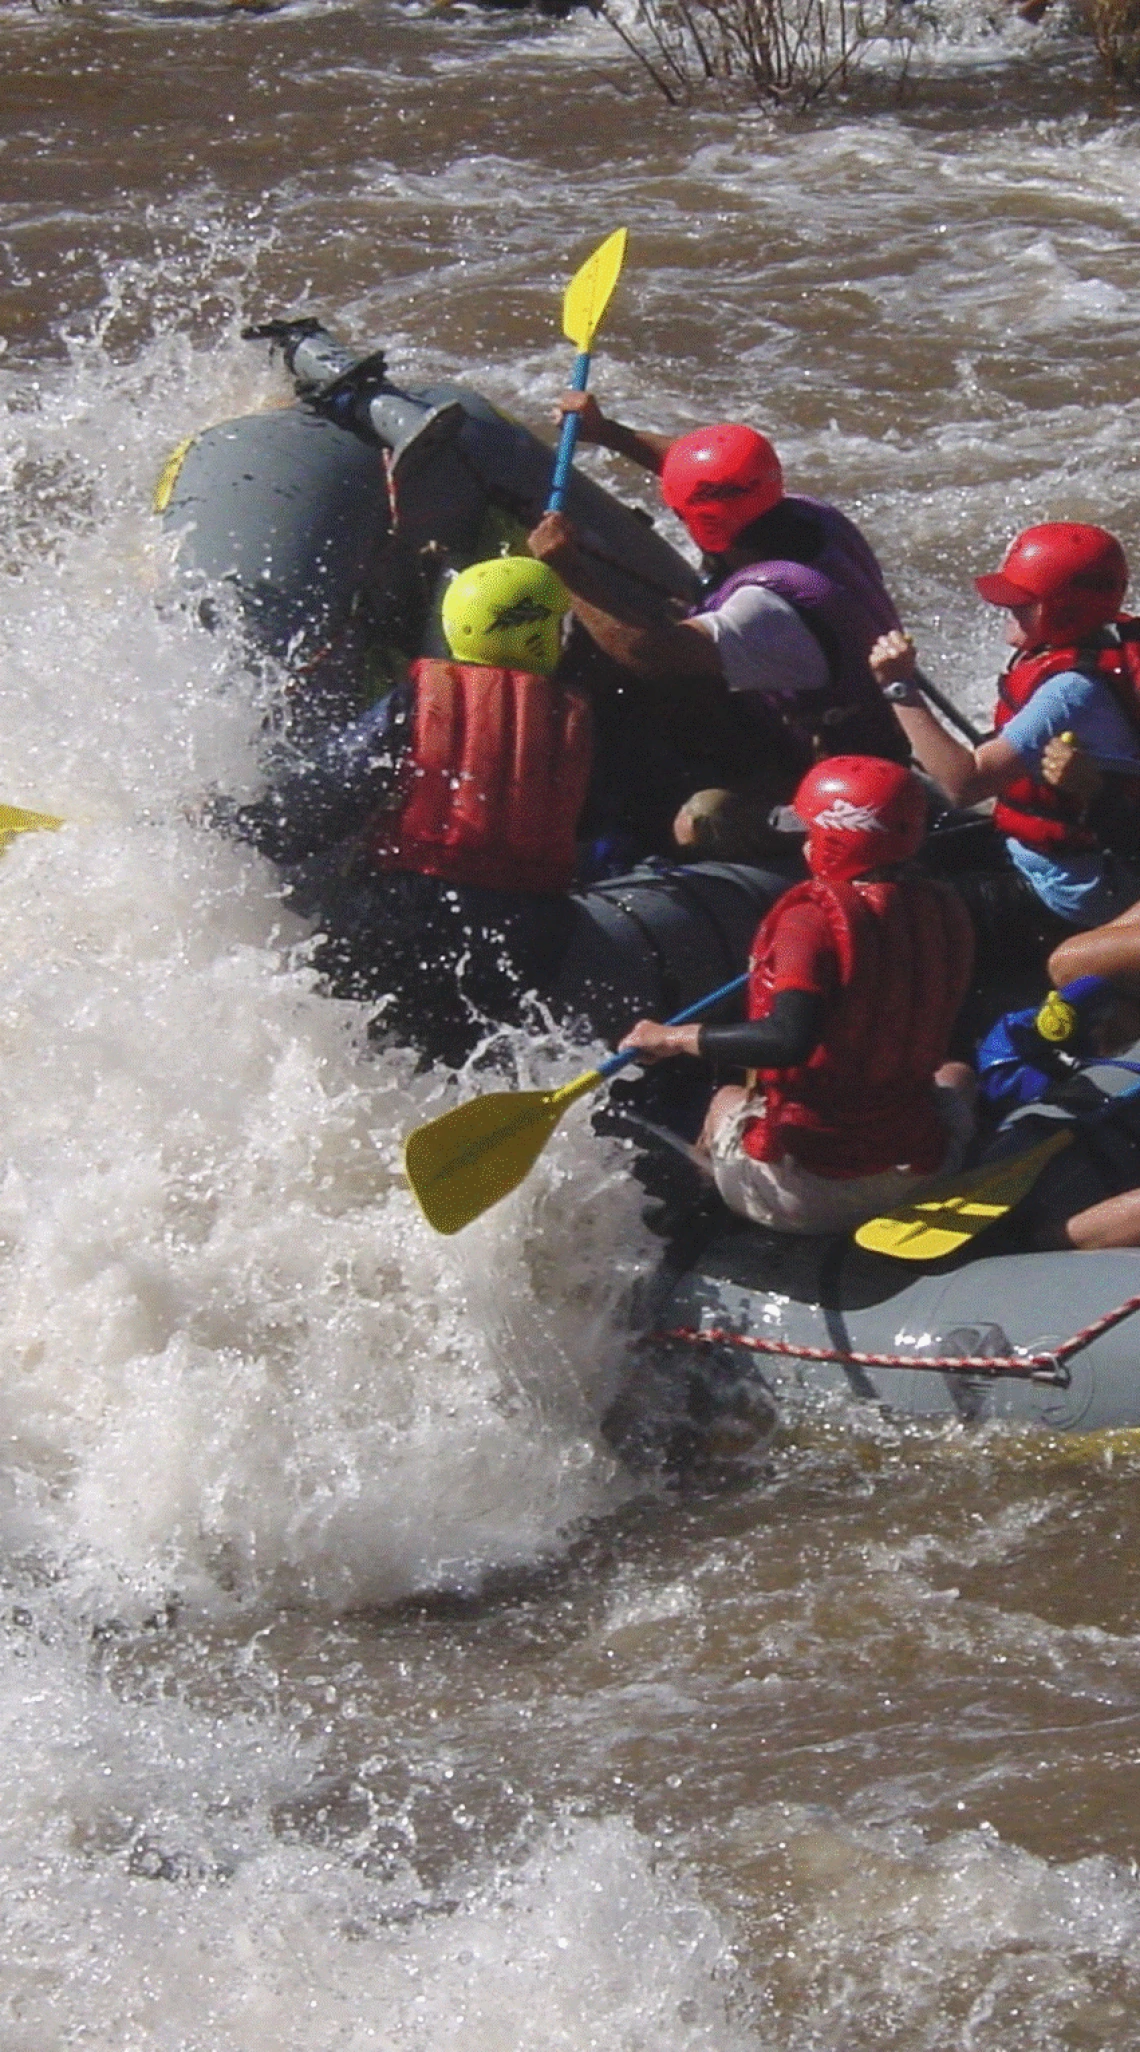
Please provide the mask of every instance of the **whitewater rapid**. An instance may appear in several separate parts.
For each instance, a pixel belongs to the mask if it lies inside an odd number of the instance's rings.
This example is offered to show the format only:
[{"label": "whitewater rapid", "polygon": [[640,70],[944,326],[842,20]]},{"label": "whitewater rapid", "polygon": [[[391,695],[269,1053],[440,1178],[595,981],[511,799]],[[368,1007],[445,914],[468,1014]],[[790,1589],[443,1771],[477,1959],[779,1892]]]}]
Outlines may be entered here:
[{"label": "whitewater rapid", "polygon": [[[593,375],[608,410],[665,431],[742,413],[773,435],[794,485],[837,498],[872,535],[934,679],[981,715],[993,685],[995,634],[970,585],[1028,518],[1097,517],[1140,553],[1135,467],[1140,126],[1106,113],[1060,20],[1032,74],[1030,31],[963,5],[909,93],[780,123],[714,100],[672,115],[628,72],[600,24],[309,0],[260,17],[160,5],[10,8],[3,107],[0,316],[0,799],[62,815],[61,831],[21,837],[0,861],[0,1418],[3,2052],[505,2050],[713,2052],[1051,2052],[1140,2046],[1140,1590],[1135,1447],[904,1427],[863,1409],[799,1422],[738,1492],[673,1496],[622,1469],[599,1428],[624,1366],[629,1295],[655,1253],[621,1149],[571,1114],[521,1192],[453,1242],[428,1233],[398,1171],[402,1134],[452,1100],[450,1081],[366,1040],[367,1013],[321,996],[271,869],[201,824],[205,793],[252,790],[274,686],[175,602],[150,493],[169,450],[196,427],[282,399],[282,373],[239,330],[274,313],[320,313],[352,347],[382,343],[409,384],[460,374],[540,429],[569,366],[556,315],[566,276],[619,220],[632,242]],[[537,1024],[496,1051],[524,1085],[568,1076],[590,1059]],[[594,474],[659,516],[651,482],[587,451]]]}]

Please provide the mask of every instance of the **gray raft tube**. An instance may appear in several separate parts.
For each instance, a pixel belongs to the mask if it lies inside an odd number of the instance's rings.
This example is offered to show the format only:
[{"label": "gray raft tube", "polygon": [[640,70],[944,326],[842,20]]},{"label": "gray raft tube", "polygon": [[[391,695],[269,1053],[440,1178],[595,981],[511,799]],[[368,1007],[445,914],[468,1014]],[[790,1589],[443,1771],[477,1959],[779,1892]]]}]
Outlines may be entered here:
[{"label": "gray raft tube", "polygon": [[[642,1370],[677,1395],[695,1381],[708,1411],[743,1385],[770,1398],[775,1409],[862,1399],[907,1417],[975,1423],[1000,1420],[1064,1431],[1140,1427],[1140,1261],[1133,1252],[986,1254],[982,1240],[974,1257],[956,1268],[919,1272],[907,1265],[859,1253],[852,1243],[809,1241],[774,1246],[775,1234],[721,1231],[670,1290],[666,1274],[647,1324],[658,1335],[679,1335],[648,1348]],[[761,1349],[693,1341],[693,1332],[736,1334]],[[977,1360],[977,1368],[952,1371],[925,1363]]]},{"label": "gray raft tube", "polygon": [[[244,625],[259,648],[296,669],[348,630],[363,608],[411,652],[422,651],[428,594],[445,564],[458,569],[525,533],[547,503],[553,465],[553,450],[468,386],[449,382],[405,390],[389,381],[381,355],[357,357],[315,321],[273,322],[249,333],[281,347],[297,393],[294,404],[206,428],[177,449],[162,475],[155,504],[175,542],[178,569],[195,593],[236,599]],[[695,570],[651,526],[591,480],[573,474],[566,507],[589,551],[608,568],[615,600],[655,594],[691,601],[697,591]]]},{"label": "gray raft tube", "polygon": [[[523,527],[544,505],[553,461],[550,449],[468,387],[450,384],[403,390],[390,383],[377,357],[358,359],[315,323],[270,324],[296,382],[295,404],[205,429],[176,453],[164,474],[158,507],[177,544],[179,566],[198,595],[220,590],[236,599],[251,639],[277,659],[302,666],[316,648],[345,631],[364,598],[381,613],[414,603],[426,558],[441,551],[459,567],[485,550],[490,513]],[[883,1354],[916,1365],[885,1368],[733,1351],[731,1372],[768,1384],[775,1396],[853,1394],[914,1416],[1015,1418],[1060,1430],[1140,1424],[1140,1325],[1131,1313],[1065,1360],[1060,1383],[949,1374],[921,1366],[922,1357],[1058,1349],[1140,1289],[1140,1264],[1132,1254],[980,1256],[954,1271],[914,1275],[837,1242],[801,1242],[729,1228],[716,1236],[670,1294],[665,1271],[653,1321],[663,1330],[721,1327],[814,1350]],[[644,870],[574,897],[570,937],[550,997],[563,1017],[581,1016],[595,1035],[614,1040],[639,1013],[666,1017],[741,971],[757,922],[797,870],[792,857],[787,874],[722,863]],[[612,564],[616,590],[694,595],[694,572],[648,525],[577,473],[567,506],[590,548]],[[669,1354],[706,1375],[714,1358],[704,1347],[680,1345]]]},{"label": "gray raft tube", "polygon": [[[573,896],[570,937],[549,995],[554,1011],[569,1023],[580,1017],[598,1038],[617,1040],[638,1017],[670,1018],[743,972],[756,928],[777,897],[788,887],[793,875],[742,865],[712,862],[676,867],[653,865]],[[743,1018],[743,992],[703,1015],[712,1024]]]},{"label": "gray raft tube", "polygon": [[[861,1399],[911,1417],[979,1423],[1001,1420],[1064,1431],[1140,1427],[1140,1257],[1131,1249],[1094,1253],[1005,1251],[982,1233],[952,1258],[924,1269],[863,1250],[850,1238],[798,1237],[767,1232],[720,1215],[679,1263],[667,1261],[647,1288],[643,1318],[648,1331],[679,1336],[647,1351],[642,1366],[668,1407],[688,1409],[694,1388],[703,1413],[734,1406],[753,1416],[761,1409]],[[1106,1064],[1090,1073],[1109,1097],[1128,1095],[1133,1083],[1123,1070]],[[746,1345],[695,1341],[696,1332],[733,1334]]]}]

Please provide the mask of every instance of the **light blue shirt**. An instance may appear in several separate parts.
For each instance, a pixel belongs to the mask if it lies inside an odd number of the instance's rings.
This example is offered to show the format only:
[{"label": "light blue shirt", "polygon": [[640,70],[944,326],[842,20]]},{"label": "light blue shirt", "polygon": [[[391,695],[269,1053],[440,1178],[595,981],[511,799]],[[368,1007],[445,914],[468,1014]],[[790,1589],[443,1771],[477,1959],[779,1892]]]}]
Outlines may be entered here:
[{"label": "light blue shirt", "polygon": [[1049,741],[1070,730],[1085,751],[1094,756],[1131,758],[1140,770],[1140,740],[1105,680],[1069,670],[1046,680],[1002,730],[1001,737],[1017,750],[1030,774],[1039,776],[1043,751]]},{"label": "light blue shirt", "polygon": [[[1071,670],[1047,679],[1002,730],[1001,738],[1018,750],[1028,774],[1039,777],[1044,746],[1058,735],[1070,731],[1089,755],[1134,760],[1140,774],[1140,740],[1106,682]],[[1074,926],[1089,927],[1113,918],[1140,898],[1140,873],[1103,851],[1045,853],[1011,837],[1007,843],[1011,859],[1044,904]]]}]

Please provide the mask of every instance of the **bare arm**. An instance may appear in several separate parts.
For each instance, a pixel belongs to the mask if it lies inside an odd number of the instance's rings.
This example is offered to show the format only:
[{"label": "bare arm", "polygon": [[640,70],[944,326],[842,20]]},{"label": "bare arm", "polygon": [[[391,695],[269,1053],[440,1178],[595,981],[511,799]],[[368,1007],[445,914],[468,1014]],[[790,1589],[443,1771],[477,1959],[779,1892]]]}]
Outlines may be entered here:
[{"label": "bare arm", "polygon": [[546,514],[528,538],[529,552],[555,570],[570,592],[575,614],[598,647],[628,669],[647,678],[681,675],[722,679],[723,673],[716,645],[700,623],[646,618],[627,606],[617,611],[603,568],[580,550],[575,528],[562,514]]},{"label": "bare arm", "polygon": [[1140,995],[1140,906],[1134,905],[1115,919],[1097,928],[1075,933],[1060,943],[1048,959],[1049,976],[1055,988],[1089,974],[1102,976],[1133,996]]},{"label": "bare arm", "polygon": [[581,442],[607,448],[659,476],[672,438],[644,430],[635,430],[603,414],[592,394],[567,390],[557,403],[556,418],[560,421],[571,411],[579,416],[579,438]]},{"label": "bare arm", "polygon": [[[951,804],[969,806],[998,794],[1025,772],[1025,765],[1018,751],[1000,736],[970,749],[944,729],[915,687],[913,700],[894,702],[892,707],[920,765],[932,776]],[[872,649],[869,660],[873,675],[880,686],[899,681],[913,683],[916,669],[915,651],[908,635],[895,631],[881,637]]]}]

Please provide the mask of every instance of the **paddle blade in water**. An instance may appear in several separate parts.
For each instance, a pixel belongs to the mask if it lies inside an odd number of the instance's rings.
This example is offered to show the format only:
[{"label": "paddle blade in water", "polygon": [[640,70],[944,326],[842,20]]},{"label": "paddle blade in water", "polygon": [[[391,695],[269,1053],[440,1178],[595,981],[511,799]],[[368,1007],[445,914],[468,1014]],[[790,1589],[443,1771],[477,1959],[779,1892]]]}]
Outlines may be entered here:
[{"label": "paddle blade in water", "polygon": [[44,830],[56,830],[64,824],[63,820],[57,817],[6,805],[0,804],[0,852],[16,834],[29,831]]},{"label": "paddle blade in water", "polygon": [[525,1178],[570,1103],[603,1081],[598,1071],[590,1071],[557,1090],[491,1093],[458,1106],[413,1132],[405,1142],[404,1165],[410,1186],[428,1222],[441,1234],[455,1234],[508,1194]]},{"label": "paddle blade in water", "polygon": [[588,352],[622,269],[626,248],[628,231],[624,227],[610,235],[593,253],[575,275],[566,288],[563,305],[563,323],[565,336],[582,352]]},{"label": "paddle blade in water", "polygon": [[865,1249],[904,1260],[934,1262],[954,1252],[1009,1213],[1031,1189],[1047,1163],[1073,1139],[1072,1128],[1068,1126],[1034,1148],[1008,1160],[985,1165],[956,1179],[954,1183],[913,1203],[901,1205],[895,1213],[868,1220],[855,1232],[856,1243]]}]

